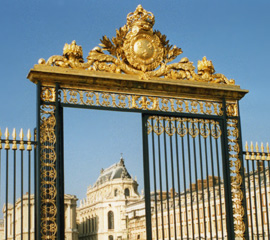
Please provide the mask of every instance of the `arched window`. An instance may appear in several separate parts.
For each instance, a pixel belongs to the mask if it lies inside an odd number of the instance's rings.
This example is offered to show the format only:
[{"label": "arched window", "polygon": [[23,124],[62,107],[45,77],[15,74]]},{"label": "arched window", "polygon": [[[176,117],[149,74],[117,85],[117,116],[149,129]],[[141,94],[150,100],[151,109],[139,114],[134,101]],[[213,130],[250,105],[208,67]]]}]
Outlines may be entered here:
[{"label": "arched window", "polygon": [[115,198],[118,194],[118,189],[115,189],[114,192],[114,193]]},{"label": "arched window", "polygon": [[109,211],[108,214],[108,229],[114,229],[114,213],[111,211]]},{"label": "arched window", "polygon": [[125,196],[128,197],[130,196],[130,192],[128,188],[126,188],[125,191]]},{"label": "arched window", "polygon": [[113,236],[111,235],[109,235],[108,240],[113,240]]}]

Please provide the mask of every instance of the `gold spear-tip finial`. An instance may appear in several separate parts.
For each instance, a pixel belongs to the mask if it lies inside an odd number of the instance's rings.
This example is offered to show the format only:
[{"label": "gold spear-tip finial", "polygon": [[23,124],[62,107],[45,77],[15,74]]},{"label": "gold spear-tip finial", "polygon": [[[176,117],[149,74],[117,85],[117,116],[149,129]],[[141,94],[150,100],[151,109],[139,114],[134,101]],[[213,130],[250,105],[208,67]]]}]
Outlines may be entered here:
[{"label": "gold spear-tip finial", "polygon": [[19,149],[21,150],[25,150],[23,139],[24,137],[23,129],[21,128],[19,136],[20,138],[20,144]]},{"label": "gold spear-tip finial", "polygon": [[5,135],[6,139],[5,144],[5,148],[6,150],[10,149],[9,140],[9,133],[8,128],[6,128]]},{"label": "gold spear-tip finial", "polygon": [[32,150],[31,139],[31,133],[30,129],[28,129],[27,136],[27,141],[28,139],[27,146],[27,150],[30,151]]},{"label": "gold spear-tip finial", "polygon": [[14,127],[12,134],[13,140],[12,150],[17,150],[16,135],[17,137],[16,130]]}]

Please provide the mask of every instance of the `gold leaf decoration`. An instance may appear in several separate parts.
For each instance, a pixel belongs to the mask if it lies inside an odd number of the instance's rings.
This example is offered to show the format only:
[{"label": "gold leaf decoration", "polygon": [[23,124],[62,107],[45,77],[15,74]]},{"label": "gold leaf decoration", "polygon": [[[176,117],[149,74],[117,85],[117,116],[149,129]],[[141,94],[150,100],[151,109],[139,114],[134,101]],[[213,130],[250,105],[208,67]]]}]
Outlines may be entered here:
[{"label": "gold leaf decoration", "polygon": [[147,80],[154,77],[167,78],[177,80],[184,80],[234,85],[234,80],[229,80],[222,74],[216,73],[212,62],[204,58],[198,62],[198,72],[196,73],[192,62],[186,57],[182,58],[179,62],[168,64],[177,58],[182,52],[181,48],[171,45],[167,39],[166,35],[161,34],[158,30],[153,30],[153,26],[155,22],[155,18],[153,14],[147,11],[139,4],[135,11],[127,15],[127,24],[115,31],[117,36],[110,39],[106,36],[102,36],[101,42],[98,47],[93,48],[89,53],[87,57],[87,62],[83,61],[82,47],[77,45],[74,40],[70,45],[66,44],[63,52],[63,56],[53,56],[49,58],[47,62],[43,59],[39,59],[39,64],[43,64],[61,67],[83,69],[93,71],[101,71],[113,73],[138,75],[140,79]]}]

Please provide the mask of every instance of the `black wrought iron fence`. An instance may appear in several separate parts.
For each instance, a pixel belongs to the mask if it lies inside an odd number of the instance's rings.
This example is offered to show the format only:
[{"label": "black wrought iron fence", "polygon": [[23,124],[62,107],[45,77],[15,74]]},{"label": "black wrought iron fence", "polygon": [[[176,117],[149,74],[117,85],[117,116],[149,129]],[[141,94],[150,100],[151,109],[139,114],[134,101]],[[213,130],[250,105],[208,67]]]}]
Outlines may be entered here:
[{"label": "black wrought iron fence", "polygon": [[254,147],[252,142],[249,147],[247,143],[246,143],[244,155],[245,155],[244,168],[246,192],[247,211],[249,235],[250,239],[270,239],[270,212],[269,214],[270,206],[270,159],[269,146],[267,143],[265,148],[263,143],[260,145],[260,150],[257,142]]},{"label": "black wrought iron fence", "polygon": [[4,136],[3,137],[0,128],[0,206],[2,210],[0,217],[0,239],[10,240],[13,239],[23,239],[27,240],[34,239],[36,225],[35,208],[36,204],[35,193],[36,187],[34,179],[36,179],[36,151],[35,130],[34,133],[34,140],[30,140],[32,139],[30,130],[29,129],[25,140],[23,129],[20,131],[18,139],[16,131],[14,128],[11,137],[8,129],[5,130]]},{"label": "black wrought iron fence", "polygon": [[224,172],[225,165],[224,158],[224,152],[222,140],[222,126],[219,121],[208,119],[185,118],[169,117],[155,117],[148,117],[148,133],[150,174],[151,206],[152,239],[228,239],[228,229],[226,219],[229,204],[225,192],[225,180],[227,176]]}]

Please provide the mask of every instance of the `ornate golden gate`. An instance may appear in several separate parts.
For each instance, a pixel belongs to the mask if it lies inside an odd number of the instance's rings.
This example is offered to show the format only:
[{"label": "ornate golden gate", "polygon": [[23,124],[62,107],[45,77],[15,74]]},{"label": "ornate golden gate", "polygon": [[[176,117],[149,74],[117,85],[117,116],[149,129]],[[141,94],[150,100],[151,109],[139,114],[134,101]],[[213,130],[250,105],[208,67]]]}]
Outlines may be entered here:
[{"label": "ornate golden gate", "polygon": [[[150,153],[150,147],[149,143],[151,134],[157,134],[152,138],[157,140],[163,133],[168,142],[173,137],[179,137],[186,145],[194,133],[202,142],[205,135],[210,136],[211,141],[215,142],[217,134],[220,141],[217,157],[212,156],[211,160],[223,166],[221,174],[223,179],[219,179],[219,188],[223,183],[224,189],[226,220],[224,232],[227,239],[243,239],[247,238],[246,212],[244,195],[245,191],[243,177],[240,123],[238,107],[238,101],[249,91],[240,89],[233,80],[229,80],[222,74],[216,74],[212,62],[204,58],[198,62],[197,73],[192,62],[186,56],[177,62],[171,63],[183,52],[180,48],[170,45],[164,34],[152,29],[156,19],[152,13],[145,10],[139,5],[133,13],[129,13],[127,17],[127,23],[116,32],[116,36],[110,40],[106,35],[101,40],[100,47],[92,48],[87,57],[87,61],[83,60],[82,48],[73,41],[70,45],[66,43],[62,56],[52,56],[47,61],[40,59],[39,64],[29,71],[28,78],[37,85],[37,96],[38,100],[37,109],[38,119],[37,124],[38,156],[39,160],[37,186],[37,213],[38,230],[36,234],[37,239],[64,239],[64,232],[63,189],[64,184],[63,171],[63,108],[68,107],[137,112],[142,114],[144,154],[144,171],[147,239],[182,239],[183,233],[176,228],[167,236],[152,233],[152,226],[155,222],[151,210],[153,206],[157,212],[157,205],[150,205],[154,196],[150,193],[154,183],[150,178],[154,172],[149,160],[154,157]],[[189,195],[192,200],[192,185],[198,190],[198,180],[204,181],[204,177],[208,177],[208,182],[211,174],[199,174],[201,169],[194,171],[189,167],[192,171],[189,176],[185,191],[189,191]],[[199,151],[201,144],[189,145],[180,149],[190,152]],[[173,193],[170,202],[182,193],[176,191],[176,182],[171,181]],[[170,158],[174,156],[182,160],[186,158],[174,154],[178,147],[172,146]],[[155,197],[157,203],[157,192],[162,193],[158,196],[163,200],[163,191],[155,187]],[[172,167],[172,176],[175,171],[181,170],[182,166]],[[196,234],[192,232],[195,228],[192,222],[190,234],[194,239]],[[211,151],[214,145],[204,145],[204,149]],[[188,157],[190,164],[195,164],[196,158]],[[167,206],[168,212],[161,210],[161,214],[169,214],[171,210]],[[165,191],[166,199],[170,190],[168,186]],[[165,158],[160,160],[165,164],[168,159]],[[207,235],[201,236],[199,233],[198,238],[202,239]],[[198,162],[206,158],[197,158]],[[207,228],[205,222],[201,228]],[[219,238],[212,234],[210,238]],[[159,149],[163,154],[165,149]],[[218,173],[213,169],[212,174]],[[182,138],[189,136],[186,140]]]}]

